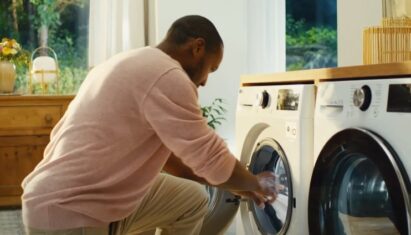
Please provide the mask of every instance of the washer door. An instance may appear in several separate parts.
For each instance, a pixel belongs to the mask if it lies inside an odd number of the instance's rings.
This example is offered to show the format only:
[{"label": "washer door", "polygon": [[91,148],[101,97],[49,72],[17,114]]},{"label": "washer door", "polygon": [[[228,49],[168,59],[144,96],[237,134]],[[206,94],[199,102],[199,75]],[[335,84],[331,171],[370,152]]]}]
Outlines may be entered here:
[{"label": "washer door", "polygon": [[291,179],[291,171],[285,154],[278,143],[269,137],[258,142],[249,163],[248,168],[254,175],[264,171],[270,171],[275,173],[278,189],[278,196],[274,203],[270,204],[267,203],[263,209],[259,208],[254,202],[250,200],[247,202],[248,206],[247,206],[249,218],[253,227],[255,225],[261,234],[284,234],[288,228],[290,223],[293,205],[293,197]]},{"label": "washer door", "polygon": [[206,189],[209,195],[208,211],[204,220],[202,228],[200,235],[222,235],[227,230],[236,214],[239,206],[239,198],[227,191],[215,187],[207,186],[206,185]]},{"label": "washer door", "polygon": [[333,136],[326,144],[322,150],[316,163],[310,185],[309,204],[309,232],[316,235],[325,234],[343,235],[348,234],[371,234],[375,235],[382,234],[410,234],[410,184],[409,179],[398,157],[390,146],[380,137],[370,131],[359,129],[346,129]]}]

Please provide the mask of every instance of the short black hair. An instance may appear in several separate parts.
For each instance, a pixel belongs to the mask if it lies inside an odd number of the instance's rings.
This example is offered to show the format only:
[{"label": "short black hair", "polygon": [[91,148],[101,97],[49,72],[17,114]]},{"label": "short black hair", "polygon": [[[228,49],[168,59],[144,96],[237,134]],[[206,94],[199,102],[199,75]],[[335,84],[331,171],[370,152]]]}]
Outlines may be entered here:
[{"label": "short black hair", "polygon": [[191,38],[203,38],[205,41],[205,47],[208,52],[214,52],[218,51],[223,44],[222,38],[220,36],[216,28],[212,22],[206,18],[202,16],[196,15],[187,15],[176,20],[171,26],[167,33],[166,40],[177,45],[181,45],[188,41]]}]

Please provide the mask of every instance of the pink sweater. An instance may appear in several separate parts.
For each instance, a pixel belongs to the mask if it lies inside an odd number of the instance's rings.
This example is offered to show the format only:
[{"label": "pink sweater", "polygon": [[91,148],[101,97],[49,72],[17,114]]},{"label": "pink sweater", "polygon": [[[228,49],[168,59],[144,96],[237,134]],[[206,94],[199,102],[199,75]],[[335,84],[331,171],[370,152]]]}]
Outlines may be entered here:
[{"label": "pink sweater", "polygon": [[199,176],[203,177],[213,184],[223,183],[231,176],[236,160],[224,143],[208,125],[202,116],[198,101],[197,90],[179,63],[158,49],[147,47],[118,55],[92,70],[89,74],[63,117],[51,132],[51,140],[45,150],[43,159],[22,183],[25,192],[22,197],[23,219],[25,225],[36,229],[63,229],[87,226],[94,227],[105,226],[112,222],[126,217],[137,207],[172,152],[177,156]]}]

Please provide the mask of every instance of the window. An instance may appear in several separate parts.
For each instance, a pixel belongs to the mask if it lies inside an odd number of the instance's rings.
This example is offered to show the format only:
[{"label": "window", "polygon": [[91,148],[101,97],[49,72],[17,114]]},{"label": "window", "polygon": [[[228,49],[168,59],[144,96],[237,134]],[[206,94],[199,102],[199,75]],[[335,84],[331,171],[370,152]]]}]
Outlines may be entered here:
[{"label": "window", "polygon": [[[89,0],[2,0],[0,3],[0,38],[12,38],[17,40],[23,49],[27,51],[30,59],[31,54],[34,50],[42,45],[52,48],[56,52],[60,73],[60,94],[71,94],[75,93],[86,76],[88,69],[87,57],[88,49],[88,31],[89,9]],[[17,79],[15,87],[15,93],[26,93],[28,88],[28,66],[17,66]],[[39,92],[40,86],[34,87],[34,93]]]},{"label": "window", "polygon": [[332,67],[337,66],[337,11],[336,0],[286,0],[286,64],[287,70],[296,70],[317,68]]}]

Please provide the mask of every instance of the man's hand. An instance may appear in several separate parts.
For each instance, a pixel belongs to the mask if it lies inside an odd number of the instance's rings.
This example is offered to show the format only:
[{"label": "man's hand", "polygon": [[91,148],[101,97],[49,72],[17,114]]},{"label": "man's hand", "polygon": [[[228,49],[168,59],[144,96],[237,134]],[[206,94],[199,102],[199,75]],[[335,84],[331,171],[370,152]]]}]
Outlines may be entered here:
[{"label": "man's hand", "polygon": [[267,200],[267,201],[271,203],[274,202],[277,196],[277,185],[275,181],[276,178],[274,173],[269,171],[265,171],[256,175],[258,182],[260,186],[260,190],[257,192],[263,195]]},{"label": "man's hand", "polygon": [[265,203],[272,203],[276,200],[277,196],[277,185],[275,182],[275,176],[272,172],[266,171],[256,175],[259,186],[259,189],[255,191],[233,191],[234,194],[252,199],[260,208],[264,208],[265,207]]}]

